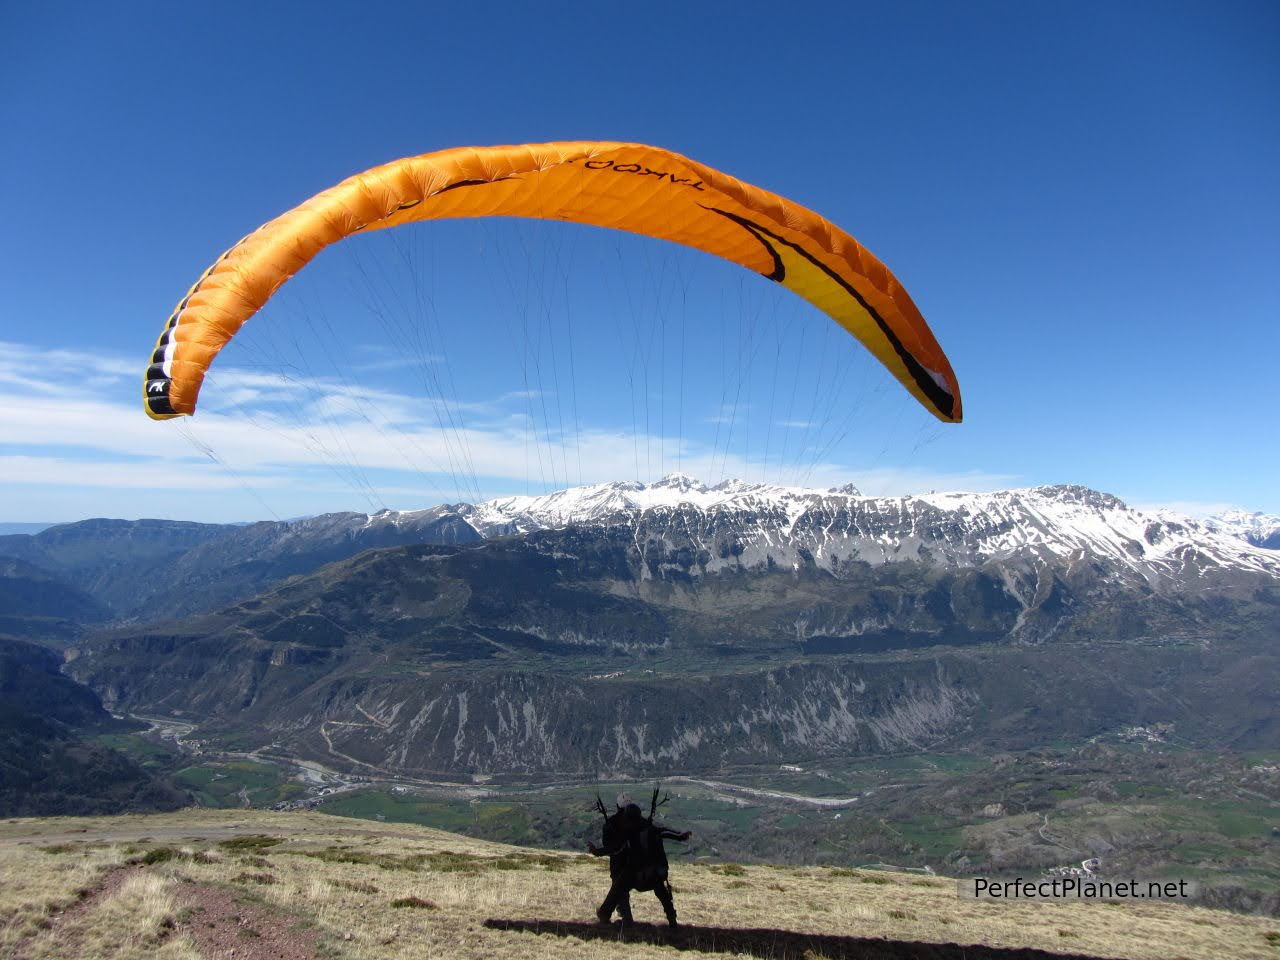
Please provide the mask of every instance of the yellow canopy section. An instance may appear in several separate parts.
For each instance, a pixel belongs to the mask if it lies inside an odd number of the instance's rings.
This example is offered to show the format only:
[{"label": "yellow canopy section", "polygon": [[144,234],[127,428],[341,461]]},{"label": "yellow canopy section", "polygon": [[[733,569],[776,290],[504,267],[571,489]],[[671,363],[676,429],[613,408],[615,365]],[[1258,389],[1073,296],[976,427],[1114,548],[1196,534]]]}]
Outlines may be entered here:
[{"label": "yellow canopy section", "polygon": [[608,142],[558,142],[532,145],[451,149],[395,161],[353,176],[256,229],[220,257],[179,302],[157,342],[144,381],[144,405],[149,417],[163,419],[193,414],[205,372],[219,351],[269,298],[323,248],[356,232],[434,219],[497,216],[555,219],[614,228],[669,240],[712,253],[775,280],[805,298],[858,338],[929,411],[948,423],[962,420],[960,390],[949,362],[909,295],[887,268],[845,232],[812,211],[667,150],[644,145]]}]

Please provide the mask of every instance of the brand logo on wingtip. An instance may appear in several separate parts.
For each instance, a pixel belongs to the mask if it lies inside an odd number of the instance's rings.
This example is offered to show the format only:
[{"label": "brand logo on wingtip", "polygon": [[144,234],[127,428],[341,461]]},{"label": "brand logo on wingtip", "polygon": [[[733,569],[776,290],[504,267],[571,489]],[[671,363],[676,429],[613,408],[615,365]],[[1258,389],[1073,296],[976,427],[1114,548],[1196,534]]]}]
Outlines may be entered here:
[{"label": "brand logo on wingtip", "polygon": [[612,159],[587,159],[573,158],[565,162],[573,164],[580,162],[585,169],[635,175],[643,177],[653,177],[660,181],[665,181],[675,185],[685,186],[701,192],[705,192],[704,182],[690,177],[681,177],[668,171],[654,169],[645,165],[631,162],[621,163]]}]

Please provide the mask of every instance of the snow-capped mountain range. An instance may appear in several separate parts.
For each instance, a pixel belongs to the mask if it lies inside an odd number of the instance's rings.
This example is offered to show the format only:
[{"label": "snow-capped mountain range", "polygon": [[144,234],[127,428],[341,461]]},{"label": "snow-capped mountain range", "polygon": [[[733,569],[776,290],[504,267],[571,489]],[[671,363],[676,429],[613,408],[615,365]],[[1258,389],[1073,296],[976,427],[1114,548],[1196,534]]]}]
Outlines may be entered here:
[{"label": "snow-capped mountain range", "polygon": [[155,619],[184,616],[240,601],[288,578],[369,550],[420,544],[462,546],[502,537],[524,537],[535,550],[552,553],[612,545],[623,548],[638,580],[700,578],[733,571],[823,569],[843,578],[853,564],[912,564],[947,571],[985,569],[1022,594],[1056,578],[1077,578],[1165,594],[1226,590],[1244,597],[1280,586],[1280,552],[1274,519],[1249,513],[1202,520],[1164,511],[1140,511],[1107,494],[1079,486],[1052,486],[981,493],[939,493],[894,497],[865,497],[852,487],[814,489],[732,481],[711,485],[674,474],[654,483],[616,482],[577,487],[537,496],[517,496],[403,512],[335,513],[293,521],[221,526],[162,521],[88,520],[28,535],[0,536],[0,556],[13,557],[75,585],[90,584],[92,596],[116,618]]},{"label": "snow-capped mountain range", "polygon": [[1270,515],[1259,512],[1249,512],[1241,510],[1231,510],[1207,518],[1203,523],[1210,529],[1237,537],[1254,545],[1274,550],[1280,550],[1280,515]]},{"label": "snow-capped mountain range", "polygon": [[1130,507],[1116,497],[1073,484],[978,493],[934,493],[893,497],[865,497],[853,487],[814,489],[729,480],[710,487],[689,476],[674,473],[655,483],[617,482],[576,487],[537,496],[514,496],[423,511],[371,515],[368,524],[411,524],[426,513],[435,520],[450,511],[484,539],[575,527],[629,527],[639,549],[654,542],[703,552],[699,568],[709,574],[728,567],[784,566],[810,562],[833,567],[846,562],[886,563],[908,560],[950,566],[980,566],[990,561],[1098,562],[1153,584],[1219,569],[1248,571],[1280,577],[1280,554],[1264,545],[1280,524],[1260,514],[1227,515],[1204,522],[1166,511],[1145,512]]}]

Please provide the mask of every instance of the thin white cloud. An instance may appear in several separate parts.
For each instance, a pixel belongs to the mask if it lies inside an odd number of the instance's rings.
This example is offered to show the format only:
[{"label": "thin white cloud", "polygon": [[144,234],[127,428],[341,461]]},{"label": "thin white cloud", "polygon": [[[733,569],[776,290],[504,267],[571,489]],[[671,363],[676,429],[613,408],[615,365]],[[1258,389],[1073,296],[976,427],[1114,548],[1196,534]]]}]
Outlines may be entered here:
[{"label": "thin white cloud", "polygon": [[[590,428],[566,436],[543,430],[521,409],[530,397],[517,391],[486,402],[451,403],[441,398],[411,395],[380,386],[231,367],[212,375],[198,416],[160,423],[146,419],[133,396],[134,365],[107,357],[11,344],[0,365],[0,446],[0,496],[25,497],[35,488],[102,490],[102,511],[110,512],[111,491],[189,491],[190,517],[211,514],[197,506],[200,493],[253,490],[280,515],[297,515],[299,499],[338,510],[365,503],[412,508],[448,500],[627,478],[657,479],[659,473],[677,468],[712,483],[726,477],[820,487],[855,483],[865,494],[896,494],[948,489],[990,490],[1017,481],[1012,476],[888,469],[857,470],[821,457],[780,473],[778,463],[755,462],[695,440]],[[34,393],[29,386],[32,371],[55,372],[62,388],[53,393]],[[86,363],[96,377],[74,375]],[[54,504],[47,495],[32,502]]]},{"label": "thin white cloud", "polygon": [[109,461],[85,461],[44,456],[0,455],[0,485],[21,485],[154,489],[223,490],[248,484],[261,487],[280,487],[288,484],[286,476],[269,476],[237,477],[229,472],[204,470],[197,464]]},{"label": "thin white cloud", "polygon": [[365,356],[356,356],[351,362],[351,369],[358,373],[384,372],[419,369],[443,362],[444,358],[441,354],[416,352],[410,353],[395,349],[384,344],[370,343],[356,345],[354,351]]},{"label": "thin white cloud", "polygon": [[141,380],[141,369],[137,363],[107,354],[59,348],[47,349],[12,341],[0,341],[0,377],[5,382],[40,381],[55,376],[71,375],[80,381],[86,377],[104,377],[112,380],[129,378]]},{"label": "thin white cloud", "polygon": [[720,425],[741,424],[746,422],[750,415],[751,405],[744,401],[740,403],[726,402],[717,410],[702,418],[703,422],[710,424]]}]

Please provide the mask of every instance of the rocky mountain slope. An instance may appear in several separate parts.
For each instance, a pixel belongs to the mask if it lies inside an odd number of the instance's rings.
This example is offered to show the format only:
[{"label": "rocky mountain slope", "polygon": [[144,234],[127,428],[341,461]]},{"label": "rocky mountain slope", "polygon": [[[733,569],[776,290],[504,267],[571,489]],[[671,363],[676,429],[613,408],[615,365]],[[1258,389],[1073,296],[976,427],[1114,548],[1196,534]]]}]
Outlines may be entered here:
[{"label": "rocky mountain slope", "polygon": [[[807,756],[892,752],[967,738],[994,748],[1067,734],[1085,737],[1125,723],[1175,722],[1203,737],[1244,746],[1277,737],[1271,693],[1280,677],[1274,649],[1280,634],[1280,557],[1195,525],[1149,518],[1106,496],[1075,487],[885,501],[851,493],[732,490],[720,502],[626,503],[636,493],[669,498],[671,486],[638,490],[612,485],[581,495],[456,509],[485,540],[452,546],[399,547],[365,552],[209,616],[100,633],[82,645],[70,669],[119,709],[182,713],[212,736],[277,747],[350,767],[398,774],[543,773],[707,768]],[[367,525],[413,527],[413,515],[377,515]],[[681,490],[711,499],[727,491]]]}]

